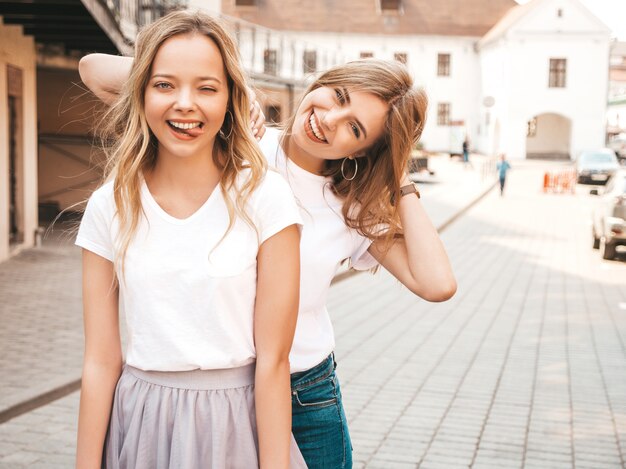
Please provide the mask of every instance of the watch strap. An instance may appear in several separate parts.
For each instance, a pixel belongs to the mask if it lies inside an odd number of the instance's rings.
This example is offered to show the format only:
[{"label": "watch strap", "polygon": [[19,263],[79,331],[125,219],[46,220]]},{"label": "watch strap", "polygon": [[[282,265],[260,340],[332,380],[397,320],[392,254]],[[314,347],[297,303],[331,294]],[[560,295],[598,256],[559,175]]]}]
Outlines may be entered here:
[{"label": "watch strap", "polygon": [[400,192],[402,197],[414,193],[416,194],[418,198],[422,198],[416,184],[412,183],[400,187]]}]

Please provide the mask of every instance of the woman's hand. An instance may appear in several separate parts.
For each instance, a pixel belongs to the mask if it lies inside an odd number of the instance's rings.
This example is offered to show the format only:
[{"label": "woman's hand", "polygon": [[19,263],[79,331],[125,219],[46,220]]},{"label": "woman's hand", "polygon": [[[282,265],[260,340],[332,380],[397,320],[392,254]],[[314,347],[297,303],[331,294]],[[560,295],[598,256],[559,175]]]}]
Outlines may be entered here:
[{"label": "woman's hand", "polygon": [[250,121],[251,129],[257,141],[261,140],[265,132],[265,116],[262,110],[259,102],[257,101],[255,92],[250,88],[248,88],[249,92],[249,98],[251,102],[250,111]]}]

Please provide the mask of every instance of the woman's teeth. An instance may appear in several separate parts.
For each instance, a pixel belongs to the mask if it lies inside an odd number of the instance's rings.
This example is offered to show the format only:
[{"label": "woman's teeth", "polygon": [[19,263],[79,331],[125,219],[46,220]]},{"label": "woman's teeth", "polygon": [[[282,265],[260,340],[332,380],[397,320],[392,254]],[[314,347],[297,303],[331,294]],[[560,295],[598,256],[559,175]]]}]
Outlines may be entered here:
[{"label": "woman's teeth", "polygon": [[326,140],[324,136],[317,126],[315,119],[314,113],[311,113],[309,120],[310,126],[315,137],[325,142],[326,142]]},{"label": "woman's teeth", "polygon": [[202,124],[201,122],[189,123],[183,123],[171,121],[168,121],[169,124],[174,127],[178,129],[185,130],[187,130],[195,128],[201,126]]}]

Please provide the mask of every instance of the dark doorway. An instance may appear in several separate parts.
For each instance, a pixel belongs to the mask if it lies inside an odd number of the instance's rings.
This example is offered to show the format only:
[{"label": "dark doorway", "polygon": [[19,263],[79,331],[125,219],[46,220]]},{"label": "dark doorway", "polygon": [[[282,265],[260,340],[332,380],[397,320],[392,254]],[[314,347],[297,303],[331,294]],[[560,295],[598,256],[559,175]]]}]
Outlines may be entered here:
[{"label": "dark doorway", "polygon": [[18,244],[23,242],[23,229],[24,225],[23,214],[23,140],[22,118],[23,114],[22,107],[23,103],[22,94],[22,70],[8,65],[7,69],[9,125],[9,244]]}]

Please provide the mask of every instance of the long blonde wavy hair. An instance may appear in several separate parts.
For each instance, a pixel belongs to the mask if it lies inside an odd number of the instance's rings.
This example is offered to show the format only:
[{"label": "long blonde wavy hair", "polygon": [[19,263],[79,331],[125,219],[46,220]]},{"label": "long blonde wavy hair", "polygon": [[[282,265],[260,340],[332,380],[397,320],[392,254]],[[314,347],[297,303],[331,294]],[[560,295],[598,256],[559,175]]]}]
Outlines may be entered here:
[{"label": "long blonde wavy hair", "polygon": [[[341,173],[342,159],[325,161],[322,174],[331,178],[333,191],[343,200],[342,215],[347,225],[372,240],[384,239],[388,241],[402,234],[397,201],[400,196],[400,184],[402,176],[406,173],[411,151],[421,136],[425,123],[428,100],[424,91],[414,86],[413,81],[406,67],[398,62],[373,59],[352,61],[332,68],[323,73],[308,87],[303,96],[320,87],[345,88],[351,91],[369,92],[389,105],[383,133],[377,141],[364,151],[365,155],[357,159],[358,171],[354,180],[346,180]],[[285,123],[282,139],[283,148],[288,149],[295,115]],[[381,230],[382,225],[389,229]]]},{"label": "long blonde wavy hair", "polygon": [[[165,16],[146,27],[138,35],[135,48],[135,57],[129,78],[121,91],[119,98],[103,116],[99,129],[99,135],[103,142],[107,156],[105,179],[114,179],[114,195],[119,225],[119,235],[116,243],[119,253],[115,262],[120,262],[123,271],[125,254],[136,230],[142,214],[140,191],[143,173],[154,168],[157,156],[158,142],[148,125],[145,114],[144,92],[149,81],[152,65],[160,46],[171,37],[184,34],[201,34],[212,40],[220,50],[228,83],[229,97],[227,109],[231,113],[222,126],[224,136],[218,134],[213,151],[212,158],[221,173],[220,188],[228,207],[230,221],[225,236],[232,227],[236,215],[240,215],[248,224],[253,224],[245,209],[248,198],[259,184],[265,173],[267,165],[249,129],[249,101],[245,76],[240,61],[236,44],[217,20],[203,13],[194,11],[176,11]],[[235,182],[243,168],[249,169],[246,180]],[[235,187],[235,201],[230,198],[229,191]]]}]

